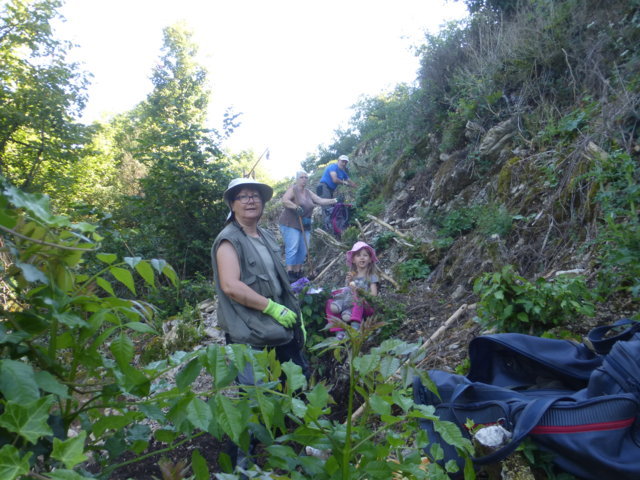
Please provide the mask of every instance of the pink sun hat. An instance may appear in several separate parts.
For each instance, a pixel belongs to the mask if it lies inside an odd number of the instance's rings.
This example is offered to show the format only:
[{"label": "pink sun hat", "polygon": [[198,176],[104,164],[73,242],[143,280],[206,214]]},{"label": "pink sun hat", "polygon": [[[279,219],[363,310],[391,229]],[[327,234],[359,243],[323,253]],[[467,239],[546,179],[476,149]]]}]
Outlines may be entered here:
[{"label": "pink sun hat", "polygon": [[363,248],[367,250],[370,256],[373,263],[377,263],[378,261],[377,257],[374,250],[371,246],[366,243],[362,241],[357,241],[353,246],[351,250],[346,253],[346,262],[349,267],[352,267],[352,259],[354,254],[359,251],[363,249]]}]

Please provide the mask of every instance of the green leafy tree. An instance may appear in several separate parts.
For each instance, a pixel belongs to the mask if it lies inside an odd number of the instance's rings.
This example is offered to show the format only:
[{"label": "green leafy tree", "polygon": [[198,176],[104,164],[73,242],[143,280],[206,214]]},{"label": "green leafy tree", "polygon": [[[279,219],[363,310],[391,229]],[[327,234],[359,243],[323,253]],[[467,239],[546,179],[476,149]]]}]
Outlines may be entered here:
[{"label": "green leafy tree", "polygon": [[59,16],[57,10],[62,3],[57,0],[9,0],[0,13],[0,174],[22,189],[51,193],[55,192],[60,202],[70,196],[79,173],[78,163],[84,145],[88,138],[89,129],[75,120],[84,106],[86,78],[78,70],[76,65],[65,61],[70,44],[54,39],[50,23]]},{"label": "green leafy tree", "polygon": [[[138,235],[132,243],[138,248],[166,258],[177,267],[182,275],[190,276],[197,272],[209,272],[209,251],[212,240],[226,218],[227,208],[222,201],[222,194],[232,176],[227,162],[218,148],[221,134],[205,127],[209,95],[206,70],[196,62],[197,47],[191,40],[191,35],[182,24],[165,28],[163,54],[152,76],[154,89],[145,102],[130,114],[131,129],[127,141],[133,141],[132,157],[148,169],[146,174],[140,179],[141,193],[139,197],[133,198],[120,216],[132,219]],[[225,118],[225,132],[232,130],[235,117],[229,114]]]}]

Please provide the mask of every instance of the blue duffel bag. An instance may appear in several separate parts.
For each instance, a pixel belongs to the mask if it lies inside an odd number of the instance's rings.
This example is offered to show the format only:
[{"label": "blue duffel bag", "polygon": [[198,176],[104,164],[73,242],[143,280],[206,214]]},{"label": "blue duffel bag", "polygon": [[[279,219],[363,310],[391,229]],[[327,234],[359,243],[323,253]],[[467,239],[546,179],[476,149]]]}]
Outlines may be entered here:
[{"label": "blue duffel bag", "polygon": [[[470,419],[476,426],[499,424],[511,433],[511,441],[491,454],[471,459],[478,467],[504,459],[516,449],[525,438],[530,438],[542,449],[552,453],[554,463],[561,469],[583,479],[615,478],[619,480],[640,479],[640,336],[637,322],[631,322],[625,334],[605,347],[609,354],[603,355],[582,344],[563,340],[549,339],[519,334],[497,334],[478,337],[469,346],[470,372],[466,377],[436,370],[428,372],[431,380],[437,388],[438,395],[424,387],[418,376],[414,380],[414,399],[417,403],[434,405],[439,419],[454,422],[469,439],[471,437],[465,426]],[[432,422],[425,420],[420,423],[432,442],[438,442],[446,453],[443,463],[454,459],[462,470],[464,462],[454,447],[447,444],[436,431]]]}]

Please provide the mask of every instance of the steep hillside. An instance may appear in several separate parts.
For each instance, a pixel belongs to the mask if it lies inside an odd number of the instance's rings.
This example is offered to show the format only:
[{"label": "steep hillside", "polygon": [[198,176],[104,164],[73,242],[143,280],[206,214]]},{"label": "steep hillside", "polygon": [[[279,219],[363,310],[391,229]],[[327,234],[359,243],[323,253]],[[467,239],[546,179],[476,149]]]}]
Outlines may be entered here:
[{"label": "steep hillside", "polygon": [[[316,165],[351,146],[351,174],[360,187],[347,195],[356,204],[354,227],[344,234],[342,248],[320,237],[314,240],[316,273],[328,265],[340,248],[347,249],[356,238],[375,245],[388,280],[381,295],[405,305],[400,335],[413,340],[428,336],[462,305],[480,302],[482,290],[473,291],[474,282],[485,273],[501,272],[506,266],[519,280],[560,289],[568,277],[590,289],[574,296],[579,303],[596,306],[594,314],[583,312],[545,326],[515,325],[520,330],[538,334],[551,329],[555,334],[580,336],[592,326],[636,314],[639,290],[637,278],[640,250],[637,205],[640,180],[638,130],[640,99],[639,55],[631,48],[638,39],[640,14],[637,2],[563,1],[559,2],[488,2],[466,23],[453,26],[427,41],[421,50],[420,87],[412,89],[401,86],[385,98],[368,99],[360,104],[351,128],[318,157]],[[468,337],[481,330],[470,312],[462,316],[444,350],[456,353],[446,362],[451,369],[463,358]],[[318,280],[339,285],[342,272],[334,268]],[[428,264],[428,277],[415,269]]]}]

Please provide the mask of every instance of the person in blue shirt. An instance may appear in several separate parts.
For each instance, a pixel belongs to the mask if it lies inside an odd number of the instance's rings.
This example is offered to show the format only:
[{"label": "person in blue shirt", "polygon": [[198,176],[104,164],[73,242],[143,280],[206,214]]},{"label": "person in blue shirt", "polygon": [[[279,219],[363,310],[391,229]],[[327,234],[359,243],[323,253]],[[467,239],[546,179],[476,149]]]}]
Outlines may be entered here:
[{"label": "person in blue shirt", "polygon": [[[329,199],[334,198],[335,191],[339,185],[346,185],[352,187],[356,187],[356,185],[349,177],[347,170],[347,166],[349,159],[347,155],[342,155],[338,158],[338,162],[328,165],[324,171],[316,190],[317,195],[322,198]],[[325,207],[323,211],[324,215],[325,225],[326,227],[329,218],[330,218],[333,207]],[[339,198],[339,203],[344,203]]]}]

